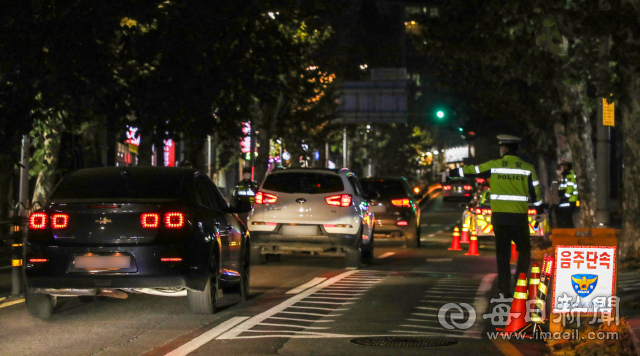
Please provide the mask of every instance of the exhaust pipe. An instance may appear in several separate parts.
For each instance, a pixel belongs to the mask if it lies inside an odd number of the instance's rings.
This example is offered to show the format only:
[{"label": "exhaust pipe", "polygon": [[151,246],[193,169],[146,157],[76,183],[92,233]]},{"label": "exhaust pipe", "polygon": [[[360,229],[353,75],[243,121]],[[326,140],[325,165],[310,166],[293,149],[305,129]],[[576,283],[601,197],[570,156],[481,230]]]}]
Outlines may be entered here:
[{"label": "exhaust pipe", "polygon": [[41,288],[33,288],[33,292],[36,293],[48,294],[53,296],[60,297],[85,296],[97,296],[97,289],[63,289]]}]

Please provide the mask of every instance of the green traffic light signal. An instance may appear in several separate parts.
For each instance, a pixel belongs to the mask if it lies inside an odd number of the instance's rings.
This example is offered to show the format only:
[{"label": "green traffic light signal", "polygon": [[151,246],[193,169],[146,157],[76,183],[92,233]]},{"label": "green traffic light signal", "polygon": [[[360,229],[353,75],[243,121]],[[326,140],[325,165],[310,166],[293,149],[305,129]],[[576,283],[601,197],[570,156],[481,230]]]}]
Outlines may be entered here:
[{"label": "green traffic light signal", "polygon": [[441,119],[444,118],[445,114],[442,110],[438,110],[440,111],[437,111],[436,116]]}]

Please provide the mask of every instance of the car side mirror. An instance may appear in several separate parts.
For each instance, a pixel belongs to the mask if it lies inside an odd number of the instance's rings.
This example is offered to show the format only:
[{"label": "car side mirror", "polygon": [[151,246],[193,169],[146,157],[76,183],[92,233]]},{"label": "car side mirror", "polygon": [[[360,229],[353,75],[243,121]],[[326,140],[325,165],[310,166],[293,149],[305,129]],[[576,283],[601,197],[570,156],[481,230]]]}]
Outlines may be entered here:
[{"label": "car side mirror", "polygon": [[250,202],[246,200],[238,200],[232,210],[235,213],[240,214],[247,213],[251,211],[252,207]]}]

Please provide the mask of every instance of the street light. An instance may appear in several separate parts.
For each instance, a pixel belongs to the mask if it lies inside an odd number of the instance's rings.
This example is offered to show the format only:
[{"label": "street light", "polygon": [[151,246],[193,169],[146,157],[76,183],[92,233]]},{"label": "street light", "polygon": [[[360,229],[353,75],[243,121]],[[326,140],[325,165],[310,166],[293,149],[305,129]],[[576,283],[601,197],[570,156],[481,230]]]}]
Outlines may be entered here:
[{"label": "street light", "polygon": [[445,115],[444,111],[440,110],[438,110],[436,114],[437,117],[441,119],[445,117]]}]

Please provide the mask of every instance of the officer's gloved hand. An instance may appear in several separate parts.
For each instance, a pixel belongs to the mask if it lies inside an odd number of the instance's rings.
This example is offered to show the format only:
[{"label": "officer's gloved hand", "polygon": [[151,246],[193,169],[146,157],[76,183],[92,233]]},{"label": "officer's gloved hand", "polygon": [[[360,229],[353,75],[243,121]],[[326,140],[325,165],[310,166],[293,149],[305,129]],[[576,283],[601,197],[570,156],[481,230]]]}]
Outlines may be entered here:
[{"label": "officer's gloved hand", "polygon": [[545,215],[543,214],[537,214],[535,217],[535,221],[539,223],[543,223],[545,219]]},{"label": "officer's gloved hand", "polygon": [[449,170],[445,170],[442,174],[442,183],[444,184],[446,183],[448,178],[449,178]]}]

